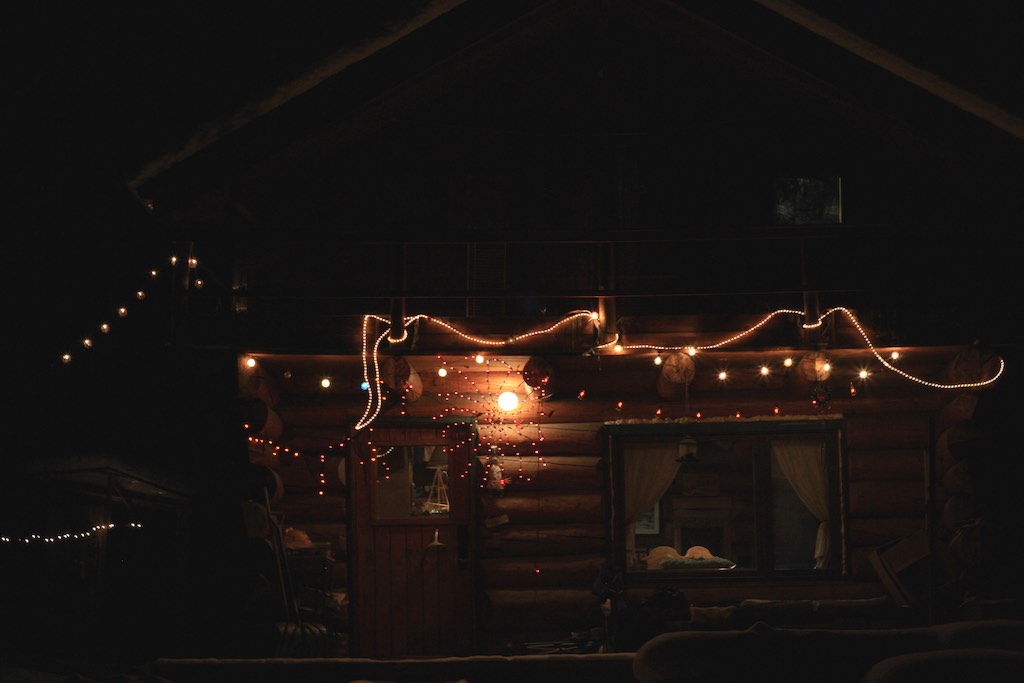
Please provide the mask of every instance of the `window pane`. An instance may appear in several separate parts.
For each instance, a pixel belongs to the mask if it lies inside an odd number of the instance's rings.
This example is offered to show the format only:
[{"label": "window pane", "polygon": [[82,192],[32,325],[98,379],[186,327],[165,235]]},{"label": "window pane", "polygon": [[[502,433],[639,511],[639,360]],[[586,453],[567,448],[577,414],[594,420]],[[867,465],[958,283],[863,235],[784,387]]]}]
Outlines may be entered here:
[{"label": "window pane", "polygon": [[622,474],[616,495],[622,506],[622,556],[628,571],[715,571],[725,575],[798,571],[838,571],[841,539],[832,537],[841,526],[837,439],[839,429],[833,429],[823,438],[821,422],[786,422],[761,431],[746,425],[734,430],[728,425],[696,424],[691,433],[637,441],[625,439],[620,442]]},{"label": "window pane", "polygon": [[820,523],[800,500],[789,481],[782,473],[776,461],[772,461],[772,516],[774,559],[774,568],[778,570],[807,569],[815,569],[815,546]]},{"label": "window pane", "polygon": [[381,452],[385,454],[376,459],[376,519],[394,519],[427,515],[449,515],[447,488],[447,452],[443,446],[404,446],[395,448],[382,447]]}]

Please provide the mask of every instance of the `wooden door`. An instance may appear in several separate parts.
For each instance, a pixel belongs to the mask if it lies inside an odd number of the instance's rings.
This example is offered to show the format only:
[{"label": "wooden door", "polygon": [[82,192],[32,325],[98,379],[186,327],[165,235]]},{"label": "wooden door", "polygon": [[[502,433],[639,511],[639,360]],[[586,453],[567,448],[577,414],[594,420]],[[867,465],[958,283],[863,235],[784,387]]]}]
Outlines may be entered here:
[{"label": "wooden door", "polygon": [[349,546],[351,575],[350,650],[354,656],[382,658],[412,656],[461,656],[475,653],[476,578],[472,528],[475,474],[473,433],[466,425],[432,423],[425,426],[407,423],[399,425],[378,425],[356,439],[348,461],[351,505]]}]

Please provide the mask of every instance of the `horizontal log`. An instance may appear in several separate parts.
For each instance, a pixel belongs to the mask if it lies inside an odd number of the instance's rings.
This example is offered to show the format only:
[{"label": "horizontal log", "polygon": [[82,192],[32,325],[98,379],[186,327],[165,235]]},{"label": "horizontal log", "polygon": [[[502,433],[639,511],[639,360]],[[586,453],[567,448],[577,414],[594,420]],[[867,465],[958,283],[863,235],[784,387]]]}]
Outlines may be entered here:
[{"label": "horizontal log", "polygon": [[926,493],[924,483],[915,481],[862,480],[849,483],[849,515],[860,517],[903,517],[926,514]]},{"label": "horizontal log", "polygon": [[501,441],[515,444],[532,443],[540,439],[539,445],[544,456],[601,454],[605,443],[600,437],[600,429],[604,423],[595,421],[562,423],[544,421],[537,427],[525,430],[505,430],[501,426],[484,423],[477,426],[481,441],[489,443]]},{"label": "horizontal log", "polygon": [[[479,424],[510,427],[552,423],[577,423],[600,422],[628,418],[657,418],[659,407],[663,418],[690,417],[699,409],[706,415],[732,415],[737,409],[748,415],[770,415],[777,406],[786,414],[800,415],[821,410],[811,403],[810,388],[786,392],[734,390],[728,387],[717,387],[712,391],[690,393],[689,401],[664,401],[654,393],[630,394],[619,391],[588,391],[582,396],[558,397],[542,402],[537,410],[504,416],[488,413],[473,399],[455,399],[444,402],[433,401],[428,397],[403,408],[402,415],[424,419],[449,418],[475,419]],[[918,412],[931,416],[939,407],[943,399],[934,392],[907,386],[903,391],[882,392],[852,396],[839,390],[834,390],[829,406],[831,412],[868,416]],[[328,432],[318,436],[336,443],[345,438],[344,427],[362,416],[366,408],[365,400],[335,400],[329,403],[306,405],[296,402],[280,406],[279,412],[285,425],[283,439],[292,438],[306,428],[328,428]],[[399,412],[385,410],[384,415],[391,416]]]},{"label": "horizontal log", "polygon": [[547,491],[568,489],[575,490],[599,489],[603,481],[603,474],[600,470],[601,458],[593,456],[545,456],[538,457],[505,458],[502,464],[506,477],[509,481],[508,491],[519,493],[535,491]]},{"label": "horizontal log", "polygon": [[926,522],[924,515],[918,516],[868,518],[858,517],[851,517],[847,523],[847,537],[850,547],[857,547],[876,548],[891,541],[908,536],[915,532],[925,528]]},{"label": "horizontal log", "polygon": [[[581,490],[576,492],[562,493],[542,492],[531,495],[519,495],[509,492],[517,486],[514,480],[504,492],[495,495],[483,494],[480,498],[483,515],[487,518],[505,515],[511,524],[540,524],[557,520],[564,523],[601,523],[605,518],[602,493],[601,489]],[[549,531],[557,537],[560,533],[557,528]]]},{"label": "horizontal log", "polygon": [[868,451],[872,450],[921,449],[929,448],[931,440],[930,411],[902,411],[898,412],[882,411],[860,414],[845,413],[847,420],[847,447],[849,451],[859,450]]},{"label": "horizontal log", "polygon": [[[477,425],[481,443],[531,444],[536,440],[538,448],[546,458],[558,455],[599,455],[604,447],[600,432],[603,423],[587,421],[579,423],[542,423],[540,427],[532,426],[521,430],[511,429],[506,426],[481,423]],[[344,421],[327,425],[292,426],[280,441],[301,454],[300,460],[311,461],[318,465],[318,454],[324,452],[331,461],[331,452],[337,450],[329,447],[344,440]],[[531,453],[532,449],[521,449],[525,455]]]},{"label": "horizontal log", "polygon": [[927,451],[923,449],[883,450],[851,450],[847,452],[848,476],[850,481],[883,479],[923,481],[926,468]]},{"label": "horizontal log", "polygon": [[[595,357],[572,353],[545,355],[544,359],[551,369],[551,380],[554,395],[575,394],[582,389],[589,391],[603,386],[614,387],[625,393],[656,392],[657,379],[662,369],[653,363],[658,354],[653,350],[627,350],[619,354],[607,352]],[[473,353],[434,354],[426,355],[407,354],[402,357],[421,375],[424,394],[466,394],[514,388],[524,383],[520,372],[530,357],[483,350],[485,363],[476,364]],[[718,386],[717,373],[724,368],[730,370],[734,381],[749,387],[775,387],[806,382],[797,370],[799,360],[808,352],[797,349],[715,350],[700,351],[693,358],[695,370],[692,388]],[[288,379],[280,381],[281,401],[286,401],[301,393],[314,398],[342,394],[360,396],[359,382],[363,380],[362,359],[358,355],[324,356],[283,356],[272,362],[269,357],[260,362],[275,363],[277,377],[288,372]],[[839,387],[856,378],[862,368],[872,373],[865,385],[868,389],[906,382],[905,377],[881,366],[868,348],[858,347],[829,349],[826,353],[832,365],[831,380]],[[929,381],[944,382],[949,365],[960,349],[953,347],[903,349],[903,356],[894,364],[903,372]],[[333,383],[331,389],[325,392],[319,381],[325,376],[331,376]],[[785,368],[782,362],[788,356],[798,362],[791,368]],[[763,364],[773,371],[767,378],[759,372]],[[440,377],[436,371],[444,365],[447,375]]]},{"label": "horizontal log", "polygon": [[523,557],[569,555],[582,555],[606,552],[606,524],[588,524],[574,523],[569,524],[523,525],[505,525],[479,531],[481,544],[481,554],[485,557]]},{"label": "horizontal log", "polygon": [[567,633],[603,625],[604,621],[597,598],[588,587],[578,589],[560,588],[492,589],[484,591],[487,604],[483,626],[484,630],[536,629],[538,620],[543,619],[545,629],[562,629]]},{"label": "horizontal log", "polygon": [[[829,408],[829,414],[842,414],[847,420],[847,443],[851,450],[892,450],[930,447],[930,416],[934,411],[934,398],[927,402],[898,399],[857,399],[833,401]],[[603,423],[627,420],[669,421],[691,417],[680,407],[667,406],[653,399],[625,402],[621,409],[607,397],[593,400],[589,396],[586,401],[553,402],[553,419],[561,420],[549,430],[542,421],[539,429],[545,439],[537,444],[543,455],[578,451],[585,447],[588,453],[599,453],[603,447],[601,429]],[[295,449],[305,453],[316,452],[343,437],[341,426],[326,428],[315,423],[304,426],[291,425],[282,440],[295,445]],[[723,404],[691,405],[693,413],[699,408],[704,418],[731,418],[737,410],[744,417],[757,417],[773,414],[774,405],[761,400],[748,404],[733,401]],[[795,417],[813,415],[821,412],[802,400],[796,404],[780,404],[781,414]],[[497,429],[484,423],[479,426],[482,438],[494,434]],[[336,414],[328,423],[340,426],[347,418]],[[534,434],[520,437],[522,442],[532,441]],[[571,418],[579,418],[579,422],[567,422]]]},{"label": "horizontal log", "polygon": [[486,588],[518,588],[572,586],[590,586],[597,577],[600,566],[606,560],[603,554],[590,554],[585,556],[521,558],[486,558],[480,561],[482,585]]}]

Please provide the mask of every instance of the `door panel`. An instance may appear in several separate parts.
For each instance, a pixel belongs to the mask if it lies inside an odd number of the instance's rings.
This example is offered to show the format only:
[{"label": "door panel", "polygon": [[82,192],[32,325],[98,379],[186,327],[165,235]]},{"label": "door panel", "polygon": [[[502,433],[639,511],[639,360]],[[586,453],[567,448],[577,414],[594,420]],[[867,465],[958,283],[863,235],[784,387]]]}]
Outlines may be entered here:
[{"label": "door panel", "polygon": [[446,425],[415,426],[406,425],[376,426],[372,433],[355,440],[349,461],[351,489],[350,546],[352,577],[352,618],[351,649],[354,656],[379,657],[465,655],[474,653],[476,579],[470,527],[473,517],[472,431],[469,427]]}]

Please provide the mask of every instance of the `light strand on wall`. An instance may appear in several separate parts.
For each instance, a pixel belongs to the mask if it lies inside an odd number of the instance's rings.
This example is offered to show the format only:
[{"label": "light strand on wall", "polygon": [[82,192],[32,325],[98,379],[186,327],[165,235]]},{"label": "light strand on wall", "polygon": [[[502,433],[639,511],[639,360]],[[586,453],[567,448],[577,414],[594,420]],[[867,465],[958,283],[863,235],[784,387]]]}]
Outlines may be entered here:
[{"label": "light strand on wall", "polygon": [[111,530],[118,528],[141,529],[143,525],[137,522],[117,524],[112,523],[96,525],[87,530],[50,535],[31,534],[24,537],[0,535],[0,543],[30,544],[35,543],[55,543],[72,540],[90,538],[102,531]]},{"label": "light strand on wall", "polygon": [[[498,357],[486,358],[481,354],[462,357],[462,364],[437,356],[442,368],[446,370],[444,377],[461,379],[471,387],[465,392],[456,389],[440,390],[433,394],[441,405],[441,411],[434,419],[452,418],[463,415],[480,426],[487,426],[486,437],[482,432],[474,448],[475,455],[504,470],[504,458],[517,458],[521,464],[524,456],[535,455],[543,463],[539,444],[545,440],[539,418],[545,416],[542,409],[543,389],[535,389],[532,393],[517,367]],[[529,399],[525,402],[520,402],[513,406],[502,406],[502,394],[518,395],[525,389]],[[464,367],[472,369],[476,365],[483,365],[485,377],[479,384],[469,372],[464,372]],[[491,467],[485,461],[483,486],[490,480]],[[535,428],[537,433],[532,439],[524,437],[526,430]],[[530,416],[531,406],[536,406],[538,420]],[[460,399],[465,405],[452,405],[452,399]],[[526,479],[521,466],[519,479]],[[505,483],[512,477],[498,477]],[[498,372],[492,370],[492,366],[501,366]]]},{"label": "light strand on wall", "polygon": [[879,353],[855,316],[847,309],[843,307],[836,307],[828,310],[818,319],[818,325],[827,316],[837,311],[843,312],[856,328],[875,357],[882,365],[908,380],[937,389],[957,389],[978,388],[992,384],[1002,375],[1005,369],[1005,362],[1002,357],[998,357],[998,369],[992,377],[981,381],[961,383],[938,383],[927,381],[909,374],[891,364]]},{"label": "light strand on wall", "polygon": [[[355,429],[365,428],[374,420],[383,408],[383,398],[379,368],[379,350],[381,342],[390,335],[390,328],[381,334],[371,346],[369,342],[369,322],[375,320],[389,324],[391,319],[381,315],[368,314],[363,317],[362,352],[364,379],[369,388],[367,406]],[[878,351],[860,323],[850,310],[844,307],[832,307],[813,321],[801,324],[806,329],[813,329],[821,326],[826,318],[837,313],[843,313],[855,327],[870,351],[882,365],[907,380],[936,389],[955,390],[984,387],[995,382],[1004,372],[1005,362],[1000,356],[997,370],[991,377],[974,382],[948,383],[933,382],[913,375],[891,364]],[[640,343],[622,344],[622,335],[618,332],[613,340],[597,344],[586,353],[591,355],[612,346],[617,350],[636,349],[652,350],[659,352],[685,350],[692,356],[701,351],[723,348],[759,330],[780,315],[806,316],[803,311],[791,309],[779,309],[770,313],[745,330],[714,343],[673,346]],[[550,326],[499,340],[487,339],[466,333],[449,323],[420,313],[403,319],[405,328],[419,320],[434,323],[467,340],[484,346],[505,346],[532,337],[553,332],[564,325],[578,319],[585,318],[594,321],[595,328],[599,323],[598,313],[587,310],[579,310],[571,312]]]},{"label": "light strand on wall", "polygon": [[[383,407],[383,393],[381,387],[383,381],[380,376],[379,361],[380,344],[392,334],[389,326],[371,345],[369,338],[369,326],[371,319],[390,325],[390,318],[376,314],[365,314],[362,320],[362,354],[363,378],[368,387],[367,405],[362,416],[354,426],[354,430],[360,430],[368,426],[376,419]],[[447,322],[422,314],[408,316],[402,320],[405,328],[420,320],[435,324],[446,329],[462,338],[480,345],[498,347],[510,345],[539,335],[551,333],[567,324],[582,318],[597,320],[593,311],[577,310],[569,313],[555,323],[543,328],[512,336],[502,340],[487,339],[466,333]]]},{"label": "light strand on wall", "polygon": [[[858,320],[850,310],[844,307],[833,307],[821,314],[815,321],[802,323],[803,329],[813,329],[821,326],[826,318],[837,313],[843,313],[855,327],[870,351],[883,366],[908,380],[933,388],[946,390],[950,389],[954,390],[984,387],[993,383],[1002,375],[1005,369],[1005,361],[1000,357],[998,361],[998,370],[990,377],[976,382],[954,383],[940,383],[923,379],[906,372],[888,362],[878,351]],[[699,351],[722,348],[758,330],[778,315],[787,314],[801,316],[805,315],[802,311],[787,309],[779,309],[771,313],[747,329],[728,338],[712,344],[698,345],[669,346],[645,344],[636,344],[624,345],[623,349],[641,349],[659,351],[685,350],[692,355]]]}]

